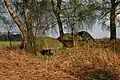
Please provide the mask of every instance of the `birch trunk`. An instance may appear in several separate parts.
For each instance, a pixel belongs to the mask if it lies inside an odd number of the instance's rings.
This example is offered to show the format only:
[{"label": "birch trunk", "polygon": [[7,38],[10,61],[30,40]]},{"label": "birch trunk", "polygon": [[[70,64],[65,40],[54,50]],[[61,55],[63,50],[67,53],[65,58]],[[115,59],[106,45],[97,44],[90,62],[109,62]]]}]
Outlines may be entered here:
[{"label": "birch trunk", "polygon": [[11,0],[4,0],[5,5],[9,12],[11,16],[15,22],[18,26],[19,27],[22,38],[22,43],[21,47],[24,47],[26,51],[32,53],[36,54],[35,49],[35,43],[33,34],[32,29],[32,23],[30,21],[29,15],[28,14],[30,13],[27,12],[28,8],[26,7],[30,7],[26,5],[30,3],[25,2],[25,4],[23,1],[24,6],[24,10],[25,24],[22,23],[19,18],[16,14],[12,7],[11,6]]}]

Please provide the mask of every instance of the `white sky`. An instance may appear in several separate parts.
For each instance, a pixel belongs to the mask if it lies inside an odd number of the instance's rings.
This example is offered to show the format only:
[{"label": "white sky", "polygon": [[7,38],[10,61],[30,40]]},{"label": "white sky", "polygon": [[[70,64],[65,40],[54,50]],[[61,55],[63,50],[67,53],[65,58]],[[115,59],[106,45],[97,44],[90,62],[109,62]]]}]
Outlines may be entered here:
[{"label": "white sky", "polygon": [[[100,38],[109,37],[110,36],[110,32],[108,31],[104,31],[102,30],[100,25],[96,24],[93,26],[95,28],[91,31],[87,31],[95,38]],[[55,31],[53,35],[52,34],[49,34],[49,36],[54,37],[55,37],[55,38],[59,36]],[[120,38],[120,27],[118,28],[117,29],[117,38]],[[3,28],[0,28],[0,31],[5,32]],[[6,14],[6,17],[11,18],[10,15]],[[18,28],[15,29],[18,30]],[[48,32],[50,33],[50,31]],[[120,18],[120,15],[119,16]]]},{"label": "white sky", "polygon": [[[104,31],[102,30],[100,25],[96,24],[93,26],[93,30],[91,30],[93,31],[87,30],[94,38],[102,38],[109,37],[110,36],[110,32],[108,31]],[[52,33],[54,34],[50,34],[51,32],[51,31],[47,31],[49,32],[48,35],[48,36],[56,38],[59,37],[58,33],[54,32]],[[120,38],[120,27],[118,27],[116,31],[117,31],[117,38]],[[0,31],[5,32],[3,28],[0,28]],[[18,28],[17,27],[15,32],[18,32]]]}]

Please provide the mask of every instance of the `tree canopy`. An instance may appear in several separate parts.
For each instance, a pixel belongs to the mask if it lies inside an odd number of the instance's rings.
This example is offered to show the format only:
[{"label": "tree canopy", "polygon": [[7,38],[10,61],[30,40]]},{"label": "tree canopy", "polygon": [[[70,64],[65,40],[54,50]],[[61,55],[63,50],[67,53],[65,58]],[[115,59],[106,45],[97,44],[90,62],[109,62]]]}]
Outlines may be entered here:
[{"label": "tree canopy", "polygon": [[[82,29],[92,29],[92,25],[99,19],[102,20],[102,24],[106,24],[107,21],[110,21],[109,27],[110,29],[111,37],[110,35],[111,40],[114,39],[116,39],[116,22],[119,20],[117,15],[120,13],[120,7],[119,5],[120,1],[118,0],[2,0],[4,1],[1,2],[3,6],[4,4],[14,21],[18,26],[20,30],[22,36],[23,42],[28,50],[27,51],[35,52],[35,50],[31,51],[31,48],[35,47],[34,39],[35,36],[40,34],[44,32],[44,31],[48,29],[53,28],[57,25],[58,32],[61,36],[62,35],[64,34],[64,30],[65,28],[70,29],[70,32],[78,32]],[[0,19],[6,20],[2,15],[0,15]],[[5,8],[2,8],[4,13]],[[55,30],[54,28],[53,30]]]}]

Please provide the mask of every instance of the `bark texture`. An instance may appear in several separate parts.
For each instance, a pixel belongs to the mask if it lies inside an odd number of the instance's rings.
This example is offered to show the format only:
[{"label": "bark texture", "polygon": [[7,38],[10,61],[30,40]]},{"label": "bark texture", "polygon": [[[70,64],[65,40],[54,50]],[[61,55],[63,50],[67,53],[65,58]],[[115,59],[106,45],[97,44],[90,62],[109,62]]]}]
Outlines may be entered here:
[{"label": "bark texture", "polygon": [[59,28],[59,32],[60,36],[64,34],[63,27],[62,26],[62,22],[60,16],[61,4],[61,0],[57,0],[57,6],[55,8],[55,4],[53,0],[51,0],[52,8],[53,8],[53,12],[57,20],[57,21]]},{"label": "bark texture", "polygon": [[16,14],[11,5],[11,0],[4,0],[5,5],[7,8],[11,16],[15,22],[18,26],[20,30],[22,38],[22,40],[21,49],[23,47],[27,52],[31,53],[36,54],[35,47],[35,40],[34,42],[35,39],[33,34],[33,30],[31,29],[33,29],[29,14],[29,10],[30,4],[28,3],[32,0],[23,0],[24,9],[24,13],[25,23],[23,24],[20,20],[18,16]]},{"label": "bark texture", "polygon": [[116,40],[116,26],[115,21],[116,15],[115,17],[116,14],[115,13],[116,9],[115,0],[111,0],[111,9],[110,13],[111,11],[110,16],[110,40]]}]

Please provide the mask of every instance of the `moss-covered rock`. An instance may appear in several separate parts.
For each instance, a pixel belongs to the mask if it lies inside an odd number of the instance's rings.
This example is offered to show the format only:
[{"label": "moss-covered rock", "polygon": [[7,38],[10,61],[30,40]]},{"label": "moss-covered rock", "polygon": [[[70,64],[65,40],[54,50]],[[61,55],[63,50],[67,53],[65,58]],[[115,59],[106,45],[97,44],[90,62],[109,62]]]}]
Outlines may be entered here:
[{"label": "moss-covered rock", "polygon": [[[95,40],[93,38],[88,32],[82,31],[80,32],[79,32],[76,34],[74,34],[74,40],[78,41],[78,45],[87,44],[85,43],[90,43]],[[66,47],[73,47],[73,35],[71,33],[67,33],[63,35],[59,37],[58,36],[58,40],[63,43]]]},{"label": "moss-covered rock", "polygon": [[57,38],[59,41],[63,43],[65,47],[73,47],[73,35],[71,33],[67,33]]}]

